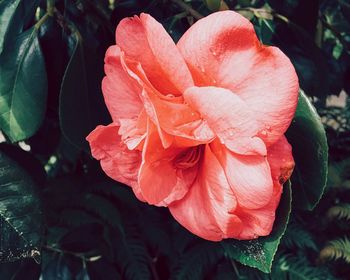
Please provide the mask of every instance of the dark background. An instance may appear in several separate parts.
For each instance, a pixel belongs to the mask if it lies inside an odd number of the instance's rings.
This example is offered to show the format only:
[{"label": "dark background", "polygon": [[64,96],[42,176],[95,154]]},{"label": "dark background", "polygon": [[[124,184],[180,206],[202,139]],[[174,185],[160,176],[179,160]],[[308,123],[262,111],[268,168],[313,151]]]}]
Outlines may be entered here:
[{"label": "dark background", "polygon": [[[140,0],[120,1],[78,0],[74,1],[0,0],[0,127],[3,135],[0,147],[0,263],[0,279],[63,279],[192,279],[350,279],[350,121],[349,101],[350,81],[350,2],[343,0],[292,0],[190,1]],[[91,158],[85,136],[98,124],[107,124],[111,121],[104,105],[100,86],[103,75],[103,59],[107,47],[113,44],[115,27],[122,18],[144,12],[149,13],[163,24],[175,41],[201,16],[207,15],[220,9],[236,10],[251,20],[261,41],[265,44],[279,46],[292,61],[297,71],[301,87],[317,109],[326,130],[329,147],[329,163],[328,184],[321,202],[311,211],[301,210],[296,201],[293,205],[288,227],[275,256],[271,273],[267,274],[241,264],[230,257],[234,253],[219,243],[209,242],[192,235],[173,220],[167,209],[148,206],[136,200],[129,188],[107,178],[100,169],[99,163]],[[317,177],[318,163],[310,160],[303,168],[317,171],[311,175]],[[9,110],[8,91],[13,93]],[[22,82],[13,90],[17,78]],[[13,121],[12,113],[19,122]]]}]

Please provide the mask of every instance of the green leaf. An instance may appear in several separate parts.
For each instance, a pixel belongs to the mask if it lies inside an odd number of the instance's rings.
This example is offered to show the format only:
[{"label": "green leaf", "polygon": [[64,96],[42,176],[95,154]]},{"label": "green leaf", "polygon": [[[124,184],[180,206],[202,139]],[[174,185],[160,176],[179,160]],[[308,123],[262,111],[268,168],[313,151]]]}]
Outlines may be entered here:
[{"label": "green leaf", "polygon": [[86,69],[83,48],[79,34],[74,32],[72,39],[74,42],[74,48],[69,62],[66,69],[61,86],[59,105],[60,125],[64,136],[75,146],[80,149],[89,150],[85,138],[91,130],[91,125],[89,105],[88,94],[88,89]]},{"label": "green leaf", "polygon": [[10,48],[4,50],[0,57],[0,126],[3,131],[13,142],[25,139],[31,136],[37,131],[43,120],[46,108],[47,86],[47,81],[44,61],[37,35],[37,29],[34,27],[18,36]]},{"label": "green leaf", "polygon": [[111,201],[104,197],[96,194],[90,193],[86,194],[80,199],[76,201],[76,205],[79,206],[90,213],[94,214],[98,219],[104,222],[114,228],[120,230],[120,232],[124,234],[124,230],[122,225],[121,218],[119,211]]},{"label": "green leaf", "polygon": [[0,2],[0,53],[2,52],[5,39],[8,30],[16,10],[20,2],[20,0],[13,0],[9,1],[4,1]]},{"label": "green leaf", "polygon": [[[24,27],[34,14],[36,8],[39,2],[38,0],[25,1],[17,0],[6,0],[0,1],[0,53],[2,52],[7,42],[13,41],[11,39],[16,37],[20,33],[22,32]],[[8,46],[11,48],[11,45]]]},{"label": "green leaf", "polygon": [[269,19],[263,18],[264,17],[260,17],[255,21],[258,23],[254,24],[254,27],[258,36],[258,37],[263,44],[270,45],[272,44],[272,39],[276,29],[275,22]]},{"label": "green leaf", "polygon": [[281,200],[276,213],[276,217],[273,229],[270,235],[265,237],[260,237],[254,240],[242,241],[232,239],[221,242],[225,250],[225,252],[228,258],[236,260],[243,264],[260,270],[266,273],[271,272],[272,263],[281,239],[286,229],[291,208],[291,185],[289,181],[284,186]]},{"label": "green leaf", "polygon": [[296,165],[291,179],[293,187],[293,196],[294,204],[299,208],[307,210],[312,210],[317,204],[323,194],[327,179],[328,165],[328,148],[326,134],[320,119],[315,109],[302,90],[299,94],[298,106],[292,123],[286,134],[287,138],[293,149],[293,155]]},{"label": "green leaf", "polygon": [[29,174],[17,163],[0,151],[0,241],[0,261],[10,261],[26,257],[33,257],[35,258],[39,256],[42,228],[42,221],[40,201],[37,192],[37,187]]}]

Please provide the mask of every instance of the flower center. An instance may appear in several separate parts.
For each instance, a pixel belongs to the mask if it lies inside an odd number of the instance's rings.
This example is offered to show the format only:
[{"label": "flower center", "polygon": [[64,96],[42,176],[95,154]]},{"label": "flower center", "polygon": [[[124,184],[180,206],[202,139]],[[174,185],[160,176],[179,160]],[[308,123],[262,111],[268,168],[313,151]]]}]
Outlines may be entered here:
[{"label": "flower center", "polygon": [[190,168],[194,166],[199,162],[203,149],[204,145],[198,145],[200,146],[191,147],[180,153],[176,156],[173,162],[175,168],[180,169],[185,169]]}]

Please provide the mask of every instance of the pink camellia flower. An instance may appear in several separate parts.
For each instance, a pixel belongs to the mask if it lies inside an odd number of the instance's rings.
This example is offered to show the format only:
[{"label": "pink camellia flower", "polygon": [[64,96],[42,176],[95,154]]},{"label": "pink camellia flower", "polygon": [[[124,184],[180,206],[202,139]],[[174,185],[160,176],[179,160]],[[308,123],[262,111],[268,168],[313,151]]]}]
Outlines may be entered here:
[{"label": "pink camellia flower", "polygon": [[294,166],[291,148],[284,135],[295,113],[298,94],[298,78],[290,61],[278,48],[263,46],[257,38],[251,23],[236,12],[226,11],[212,14],[198,21],[187,31],[176,45],[161,25],[149,15],[145,14],[122,20],[116,30],[116,44],[107,50],[105,58],[105,76],[102,86],[105,101],[114,123],[107,126],[99,126],[87,137],[94,157],[99,160],[104,171],[112,178],[132,187],[138,199],[157,206],[167,206],[175,219],[191,232],[205,239],[216,241],[226,238],[251,239],[267,235],[271,232],[282,190],[282,185],[290,176]]}]

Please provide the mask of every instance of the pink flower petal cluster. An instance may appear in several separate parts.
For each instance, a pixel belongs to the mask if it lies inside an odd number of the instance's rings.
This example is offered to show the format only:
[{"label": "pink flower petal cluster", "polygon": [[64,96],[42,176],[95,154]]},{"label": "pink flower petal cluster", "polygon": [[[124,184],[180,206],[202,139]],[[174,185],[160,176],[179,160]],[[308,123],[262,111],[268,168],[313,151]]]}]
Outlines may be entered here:
[{"label": "pink flower petal cluster", "polygon": [[105,58],[105,75],[102,86],[105,101],[114,123],[107,126],[99,126],[87,137],[94,157],[101,161],[102,168],[110,177],[131,187],[139,200],[158,206],[166,206],[177,221],[191,232],[205,239],[216,241],[226,238],[251,239],[267,235],[271,232],[282,190],[282,185],[290,176],[294,166],[291,148],[284,135],[291,122],[296,109],[299,88],[297,75],[290,61],[278,48],[265,46],[260,43],[250,22],[236,12],[225,11],[212,14],[196,22],[175,44],[160,23],[147,14],[124,19],[118,25],[116,31],[116,43],[107,50]]}]

